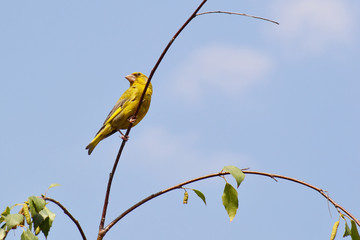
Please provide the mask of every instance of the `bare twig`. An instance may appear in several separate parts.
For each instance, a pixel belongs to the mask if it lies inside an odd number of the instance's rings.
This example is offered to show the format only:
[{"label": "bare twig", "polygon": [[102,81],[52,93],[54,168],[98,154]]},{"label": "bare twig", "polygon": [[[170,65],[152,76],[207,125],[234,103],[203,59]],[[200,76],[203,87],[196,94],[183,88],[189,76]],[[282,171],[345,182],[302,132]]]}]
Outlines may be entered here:
[{"label": "bare twig", "polygon": [[310,188],[318,192],[330,202],[337,210],[339,209],[342,211],[352,219],[355,221],[358,226],[360,226],[360,221],[356,218],[349,212],[347,210],[337,203],[325,193],[328,191],[324,191],[324,190],[307,183],[294,178],[284,176],[275,174],[271,174],[267,173],[252,171],[242,171],[246,174],[253,174],[266,176],[272,178],[277,178],[284,179],[290,181],[295,182]]},{"label": "bare twig", "polygon": [[275,24],[279,25],[279,23],[273,20],[261,17],[250,15],[242,13],[231,12],[225,11],[210,11],[206,12],[199,13],[195,16],[198,16],[208,14],[219,13],[226,14],[237,15],[249,17],[262,20],[274,23]]},{"label": "bare twig", "polygon": [[[214,13],[216,12],[206,12],[199,14],[198,13],[203,6],[208,0],[203,0],[200,4],[188,19],[175,34],[169,42],[163,51],[153,68],[150,74],[147,82],[142,93],[140,100],[135,112],[134,117],[136,117],[138,113],[152,78],[161,62],[174,41],[185,28],[195,17],[203,14]],[[101,240],[106,233],[104,228],[107,210],[109,199],[112,183],[113,178],[120,158],[123,150],[127,141],[123,140],[114,163],[111,173],[109,174],[109,178],[106,192],[104,202],[102,214],[99,226],[98,240]],[[237,15],[241,15],[260,19],[276,23],[274,21],[258,17],[248,15],[244,14],[239,14]],[[130,123],[124,136],[129,136],[133,124]],[[237,14],[238,13],[223,12],[219,11],[217,13]]]},{"label": "bare twig", "polygon": [[[145,94],[153,76],[165,55],[172,44],[177,37],[182,31],[190,22],[195,17],[198,12],[207,1],[208,0],[203,0],[197,8],[183,25],[175,34],[165,48],[159,58],[152,70],[150,74],[147,82],[142,93],[140,100],[134,115],[136,117],[138,113],[144,98]],[[109,198],[113,177],[115,173],[119,160],[126,142],[127,141],[123,140],[114,163],[112,171],[109,176],[108,184],[104,202],[103,210],[99,227],[98,240],[102,240],[107,231],[104,231],[104,227],[107,209]],[[132,127],[132,123],[130,123],[128,128],[124,136],[129,136]]]},{"label": "bare twig", "polygon": [[187,185],[191,183],[203,180],[209,178],[221,176],[230,174],[227,172],[218,172],[220,173],[211,174],[200,177],[183,182],[174,186],[161,191],[151,195],[139,202],[134,205],[128,209],[119,216],[112,221],[111,223],[106,226],[104,230],[107,232],[108,231],[120,220],[138,207],[151,200],[152,199],[171,191],[181,188],[185,185]]},{"label": "bare twig", "polygon": [[[106,192],[101,219],[99,227],[99,236],[104,226],[107,210],[109,198],[111,188],[113,177],[115,173],[119,160],[125,145],[126,141],[123,139],[122,143],[119,149],[116,159],[114,163],[113,168],[110,174],[109,173],[109,178]],[[131,127],[129,127],[126,132],[125,136],[128,136],[130,132]],[[103,238],[99,238],[97,239],[101,239]],[[132,125],[131,122],[130,125]]]},{"label": "bare twig", "polygon": [[83,240],[85,240],[87,239],[79,223],[65,207],[59,202],[54,199],[44,196],[42,196],[43,199],[54,203],[63,210],[64,213],[74,222],[78,229],[81,235]]},{"label": "bare twig", "polygon": [[[184,186],[194,182],[200,181],[205,179],[227,175],[230,173],[226,172],[220,171],[222,172],[207,175],[193,179],[189,180],[151,195],[137,203],[125,211],[111,222],[111,223],[106,226],[104,230],[106,232],[110,230],[115,224],[128,214],[134,210],[138,207],[151,200],[152,199],[171,191],[182,188]],[[340,205],[335,202],[335,201],[325,194],[325,191],[312,185],[294,178],[284,176],[280,175],[261,172],[243,170],[244,174],[262,175],[276,180],[276,178],[282,179],[294,182],[303,185],[312,189],[318,192],[323,196],[339,211],[339,209],[356,222],[357,225],[360,226],[360,221],[356,218],[348,211]]]}]

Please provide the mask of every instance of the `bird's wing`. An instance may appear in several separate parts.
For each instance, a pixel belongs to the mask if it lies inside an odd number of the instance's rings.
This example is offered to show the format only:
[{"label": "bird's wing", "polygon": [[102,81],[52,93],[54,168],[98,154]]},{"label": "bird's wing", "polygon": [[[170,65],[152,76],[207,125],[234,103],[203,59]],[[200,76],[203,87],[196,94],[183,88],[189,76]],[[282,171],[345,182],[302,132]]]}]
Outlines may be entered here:
[{"label": "bird's wing", "polygon": [[120,98],[116,103],[112,110],[111,110],[109,114],[105,120],[103,125],[105,125],[111,121],[117,114],[119,114],[123,108],[124,104],[129,100],[126,98],[122,99]]},{"label": "bird's wing", "polygon": [[132,86],[124,92],[111,111],[104,122],[104,126],[105,125],[111,121],[127,106],[129,102],[134,101],[134,99],[136,96],[137,88],[134,86]]}]

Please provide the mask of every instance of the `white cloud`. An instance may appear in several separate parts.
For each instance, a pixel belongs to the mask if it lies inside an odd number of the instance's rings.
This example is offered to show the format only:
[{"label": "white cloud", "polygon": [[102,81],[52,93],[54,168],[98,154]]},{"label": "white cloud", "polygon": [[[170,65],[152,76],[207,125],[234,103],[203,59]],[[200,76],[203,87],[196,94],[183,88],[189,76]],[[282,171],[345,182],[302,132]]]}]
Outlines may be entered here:
[{"label": "white cloud", "polygon": [[215,91],[231,95],[235,95],[242,91],[259,82],[267,75],[272,67],[272,62],[269,56],[261,52],[251,49],[243,47],[228,46],[214,45],[210,45],[196,50],[176,72],[174,84],[175,92],[187,97],[185,99],[191,100],[198,99],[208,91]]},{"label": "white cloud", "polygon": [[350,4],[345,0],[310,0],[292,1],[278,0],[272,7],[273,14],[280,23],[279,30],[276,34],[278,39],[281,43],[286,43],[288,47],[299,48],[308,51],[317,51],[325,49],[335,43],[341,42],[346,43],[351,42],[355,27],[355,18],[352,13]]},{"label": "white cloud", "polygon": [[[127,162],[127,164],[134,165],[138,168],[141,166],[147,169],[151,169],[156,175],[158,171],[162,172],[161,177],[168,176],[168,177],[181,176],[187,176],[192,177],[204,174],[212,173],[220,170],[226,165],[235,165],[239,167],[255,167],[254,162],[244,155],[234,152],[225,151],[222,149],[213,149],[209,148],[203,149],[202,141],[199,135],[192,133],[172,134],[162,127],[153,127],[146,130],[139,135],[136,140],[136,147],[134,146],[129,150],[136,161]],[[132,165],[126,168],[135,168]],[[164,168],[167,171],[163,172]]]}]

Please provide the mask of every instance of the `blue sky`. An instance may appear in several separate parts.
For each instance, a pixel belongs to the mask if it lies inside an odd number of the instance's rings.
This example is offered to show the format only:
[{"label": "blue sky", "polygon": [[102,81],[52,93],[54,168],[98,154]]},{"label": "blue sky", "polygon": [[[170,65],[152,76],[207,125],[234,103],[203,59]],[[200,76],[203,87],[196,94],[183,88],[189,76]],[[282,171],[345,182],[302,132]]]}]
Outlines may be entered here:
[{"label": "blue sky", "polygon": [[[279,22],[279,26],[266,22],[240,16],[220,15],[204,15],[194,19],[175,42],[161,64],[153,79],[154,94],[149,112],[143,121],[133,129],[114,179],[107,222],[144,197],[185,180],[221,170],[223,166],[230,165],[294,177],[329,191],[330,196],[356,216],[360,218],[358,173],[360,156],[359,57],[360,26],[359,16],[360,3],[348,0],[209,1],[202,11],[218,10],[240,12],[270,18]],[[89,158],[85,149],[128,84],[124,76],[137,70],[148,75],[160,54],[172,36],[201,1],[76,1],[0,1],[0,77],[2,84],[0,91],[0,105],[3,113],[0,123],[2,135],[0,149],[2,189],[0,208],[25,201],[28,196],[42,194],[52,182],[62,185],[49,191],[49,195],[63,203],[81,223],[89,239],[96,237],[108,176],[121,141],[116,134],[101,142]],[[323,239],[329,237],[333,223],[338,219],[337,214],[319,194],[296,184],[248,175],[239,190],[240,201],[238,214],[230,224],[221,202],[224,181],[219,178],[188,186],[201,190],[207,197],[207,207],[194,194],[190,194],[189,205],[182,205],[183,191],[176,191],[147,203],[126,217],[108,233],[106,239],[185,239],[240,239]],[[78,231],[56,206],[49,205],[57,215],[48,239],[81,239]],[[21,231],[9,235],[8,239],[19,239]]]}]

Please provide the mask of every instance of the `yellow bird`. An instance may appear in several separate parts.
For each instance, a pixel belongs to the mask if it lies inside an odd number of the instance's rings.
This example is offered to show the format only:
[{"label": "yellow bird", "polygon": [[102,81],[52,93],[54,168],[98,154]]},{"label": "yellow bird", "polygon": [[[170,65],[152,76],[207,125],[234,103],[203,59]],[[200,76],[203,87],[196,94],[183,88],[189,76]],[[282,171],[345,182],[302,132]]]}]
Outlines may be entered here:
[{"label": "yellow bird", "polygon": [[144,98],[136,118],[134,118],[134,115],[139,102],[146,83],[148,79],[145,75],[139,72],[135,72],[125,77],[130,83],[130,87],[124,92],[115,105],[107,117],[103,125],[98,132],[94,138],[86,148],[88,150],[88,154],[90,155],[98,143],[102,140],[109,136],[118,131],[122,134],[122,138],[126,139],[124,135],[119,131],[122,129],[128,129],[130,122],[135,126],[143,119],[147,112],[150,106],[151,99],[152,93],[152,84],[150,83],[145,94]]}]

